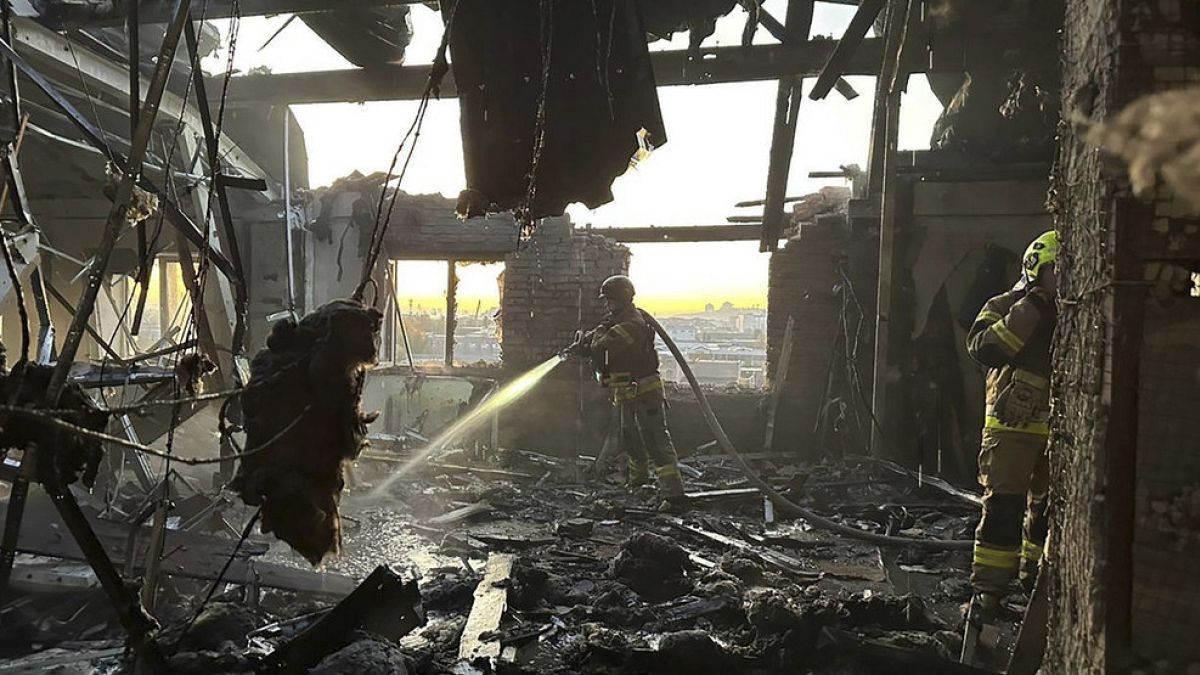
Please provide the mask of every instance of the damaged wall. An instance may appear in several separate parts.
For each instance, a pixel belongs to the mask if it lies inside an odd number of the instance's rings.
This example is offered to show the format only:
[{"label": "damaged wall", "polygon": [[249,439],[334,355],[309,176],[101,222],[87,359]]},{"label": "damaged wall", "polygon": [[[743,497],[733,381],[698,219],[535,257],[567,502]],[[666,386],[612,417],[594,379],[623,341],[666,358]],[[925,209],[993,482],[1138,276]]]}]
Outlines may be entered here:
[{"label": "damaged wall", "polygon": [[[1177,202],[1161,188],[1154,203],[1135,201],[1124,178],[1109,170],[1099,152],[1082,142],[1083,129],[1063,126],[1053,204],[1061,237],[1059,325],[1056,335],[1052,467],[1053,509],[1058,513],[1051,535],[1051,601],[1046,667],[1053,672],[1111,672],[1129,667],[1138,658],[1177,664],[1168,672],[1182,671],[1182,664],[1200,659],[1195,638],[1200,622],[1196,601],[1196,542],[1156,526],[1199,479],[1196,435],[1184,430],[1194,416],[1195,380],[1170,375],[1197,372],[1199,354],[1179,340],[1194,344],[1195,297],[1187,297],[1188,273],[1200,267],[1197,219],[1181,214]],[[1200,53],[1200,17],[1195,3],[1167,0],[1139,3],[1087,0],[1068,0],[1063,43],[1063,106],[1066,119],[1107,119],[1143,93],[1197,84]],[[1183,278],[1182,292],[1168,283],[1149,286],[1141,281],[1172,278]]]},{"label": "damaged wall", "polygon": [[[577,232],[567,218],[544,219],[528,243],[507,257],[501,292],[501,345],[504,370],[515,374],[531,368],[571,343],[577,330],[589,330],[607,314],[598,293],[601,282],[610,275],[627,273],[630,254],[628,248],[600,235]],[[605,391],[593,383],[587,369],[569,363],[558,369],[523,401],[521,410],[505,417],[504,433],[516,446],[560,452],[564,448],[574,448],[577,442],[577,421],[581,395],[584,403],[585,448],[598,449],[597,434],[601,443],[608,418]]]},{"label": "damaged wall", "polygon": [[781,386],[777,379],[784,346],[786,329],[789,318],[794,320],[791,357],[776,416],[774,450],[798,453],[805,458],[816,459],[824,449],[817,444],[814,428],[825,398],[831,363],[840,339],[841,300],[835,290],[838,280],[838,267],[845,259],[845,217],[834,215],[819,219],[816,224],[802,226],[800,234],[771,256],[769,268],[767,378],[772,388]]},{"label": "damaged wall", "polygon": [[601,235],[576,232],[567,218],[542,220],[535,234],[523,248],[507,256],[501,294],[503,359],[506,367],[522,370],[536,365],[572,342],[575,331],[593,328],[607,314],[598,293],[601,282],[610,275],[627,273],[630,256],[628,248]]}]

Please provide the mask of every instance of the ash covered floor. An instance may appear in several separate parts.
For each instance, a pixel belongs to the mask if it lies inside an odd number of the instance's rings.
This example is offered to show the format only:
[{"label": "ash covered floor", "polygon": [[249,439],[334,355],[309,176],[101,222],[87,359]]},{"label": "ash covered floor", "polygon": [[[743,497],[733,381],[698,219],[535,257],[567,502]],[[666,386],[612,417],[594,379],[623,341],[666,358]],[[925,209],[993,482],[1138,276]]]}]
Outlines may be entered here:
[{"label": "ash covered floor", "polygon": [[[343,506],[345,526],[342,556],[327,562],[326,570],[362,580],[382,564],[418,581],[426,622],[394,642],[366,632],[349,635],[309,672],[418,673],[632,673],[803,672],[820,673],[975,672],[955,663],[961,643],[962,606],[969,598],[969,552],[882,548],[810,528],[800,520],[775,518],[727,457],[696,457],[684,460],[693,509],[680,517],[658,512],[654,489],[625,490],[617,475],[579,478],[569,460],[513,451],[487,461],[461,456],[439,458],[438,468],[426,466],[378,494],[372,489],[396,469],[395,461],[360,460],[355,465]],[[181,641],[179,636],[209,584],[176,579],[168,588],[162,640],[174,673],[251,672],[269,662],[269,653],[338,601],[339,597],[264,589],[252,604],[241,586],[224,586]],[[864,530],[926,538],[969,539],[978,508],[907,477],[868,464],[840,463],[800,466],[777,454],[752,460],[765,477],[796,500]],[[72,643],[58,672],[121,672],[119,643]],[[46,651],[7,661],[0,672],[43,672],[58,652]],[[500,595],[499,621],[476,631],[473,608]],[[306,568],[302,557],[274,541],[261,561]],[[1012,642],[1022,608],[1012,605],[1003,641]],[[490,657],[462,659],[470,644]],[[119,639],[115,624],[94,637]],[[496,583],[480,581],[503,566]],[[90,648],[96,658],[77,661]]]}]

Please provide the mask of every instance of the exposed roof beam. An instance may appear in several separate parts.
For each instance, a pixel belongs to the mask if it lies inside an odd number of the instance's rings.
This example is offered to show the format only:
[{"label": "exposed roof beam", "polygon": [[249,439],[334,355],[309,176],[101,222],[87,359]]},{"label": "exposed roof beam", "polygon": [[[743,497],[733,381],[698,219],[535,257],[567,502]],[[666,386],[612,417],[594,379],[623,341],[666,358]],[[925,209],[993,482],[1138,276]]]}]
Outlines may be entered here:
[{"label": "exposed roof beam", "polygon": [[762,235],[762,224],[733,224],[731,225],[689,225],[691,226],[577,228],[577,232],[602,235],[622,243],[665,243],[698,242],[759,241]]},{"label": "exposed roof beam", "polygon": [[[40,23],[55,28],[73,28],[123,25],[127,17],[126,2],[117,3],[96,1],[91,3],[60,3],[48,5],[37,18]],[[335,3],[328,0],[240,0],[236,2],[239,15],[243,17],[285,14],[297,14],[329,11],[333,9],[347,9],[416,4],[423,0],[339,0]],[[168,21],[175,4],[174,0],[142,0],[139,9],[139,19],[141,24],[160,24]],[[209,19],[231,18],[234,14],[235,0],[208,0],[207,9],[202,12],[200,7],[195,8],[197,17],[202,13]]]},{"label": "exposed roof beam", "polygon": [[852,59],[855,51],[865,39],[866,34],[885,5],[885,0],[867,0],[860,5],[846,30],[817,79],[810,93],[810,98],[814,100],[823,99],[841,78],[844,71],[844,65]]},{"label": "exposed roof beam", "polygon": [[[430,69],[429,65],[403,66],[389,65],[371,69],[349,69],[314,72],[238,76],[232,79],[229,89],[229,102],[245,104],[300,104],[418,99],[423,94]],[[761,45],[748,48],[726,47],[702,49],[700,59],[690,60],[685,50],[650,52],[656,80],[659,86],[724,83],[776,79],[789,76],[813,77],[819,73],[837,43],[828,39],[815,39],[794,46]],[[848,75],[875,75],[881,62],[882,42],[877,38],[870,38],[863,41],[841,74]],[[457,96],[451,73],[442,85],[442,96],[447,98]],[[924,70],[924,54],[916,54],[906,69],[913,72]],[[209,91],[218,90],[219,84],[214,84]]]}]

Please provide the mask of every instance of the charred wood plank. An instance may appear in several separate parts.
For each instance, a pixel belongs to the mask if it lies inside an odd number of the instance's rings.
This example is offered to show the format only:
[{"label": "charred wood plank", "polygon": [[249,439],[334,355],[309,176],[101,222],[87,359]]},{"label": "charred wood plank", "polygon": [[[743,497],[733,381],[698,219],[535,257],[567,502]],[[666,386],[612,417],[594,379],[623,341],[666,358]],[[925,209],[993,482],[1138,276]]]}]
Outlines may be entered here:
[{"label": "charred wood plank", "polygon": [[[36,19],[42,24],[55,29],[68,29],[88,27],[119,26],[127,17],[126,2],[117,2],[96,0],[92,2],[64,2],[48,3]],[[206,12],[207,19],[212,20],[232,17],[236,15],[241,17],[328,12],[333,4],[328,0],[210,0]],[[142,0],[137,20],[142,24],[160,24],[169,21],[174,4],[171,0]],[[423,0],[339,0],[337,6],[353,9],[417,4]]]},{"label": "charred wood plank", "polygon": [[507,583],[511,576],[514,562],[514,556],[500,553],[491,553],[488,558],[484,576],[475,590],[473,606],[464,627],[459,647],[459,658],[471,664],[480,659],[493,663],[500,657],[502,645],[499,639],[485,639],[485,635],[495,635],[507,607]]},{"label": "charred wood plank", "polygon": [[408,580],[386,565],[381,565],[341,602],[298,635],[271,654],[270,663],[286,673],[305,673],[325,656],[341,648],[350,641],[353,631],[363,630],[394,642],[425,622],[418,585],[415,580]]},{"label": "charred wood plank", "polygon": [[848,66],[853,60],[858,49],[864,44],[866,35],[887,0],[864,0],[859,6],[843,36],[838,42],[821,71],[809,95],[812,100],[822,100],[847,71]]}]

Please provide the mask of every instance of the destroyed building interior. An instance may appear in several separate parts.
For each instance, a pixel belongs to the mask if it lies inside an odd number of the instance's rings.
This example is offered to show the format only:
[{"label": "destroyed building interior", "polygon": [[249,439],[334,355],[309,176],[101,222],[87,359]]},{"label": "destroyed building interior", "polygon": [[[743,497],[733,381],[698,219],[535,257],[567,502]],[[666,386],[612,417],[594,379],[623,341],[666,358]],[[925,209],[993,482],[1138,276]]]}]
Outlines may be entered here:
[{"label": "destroyed building interior", "polygon": [[0,673],[702,674],[707,673],[1200,673],[1200,435],[1184,425],[1200,405],[1200,2],[1175,0],[0,0],[0,250]]}]

